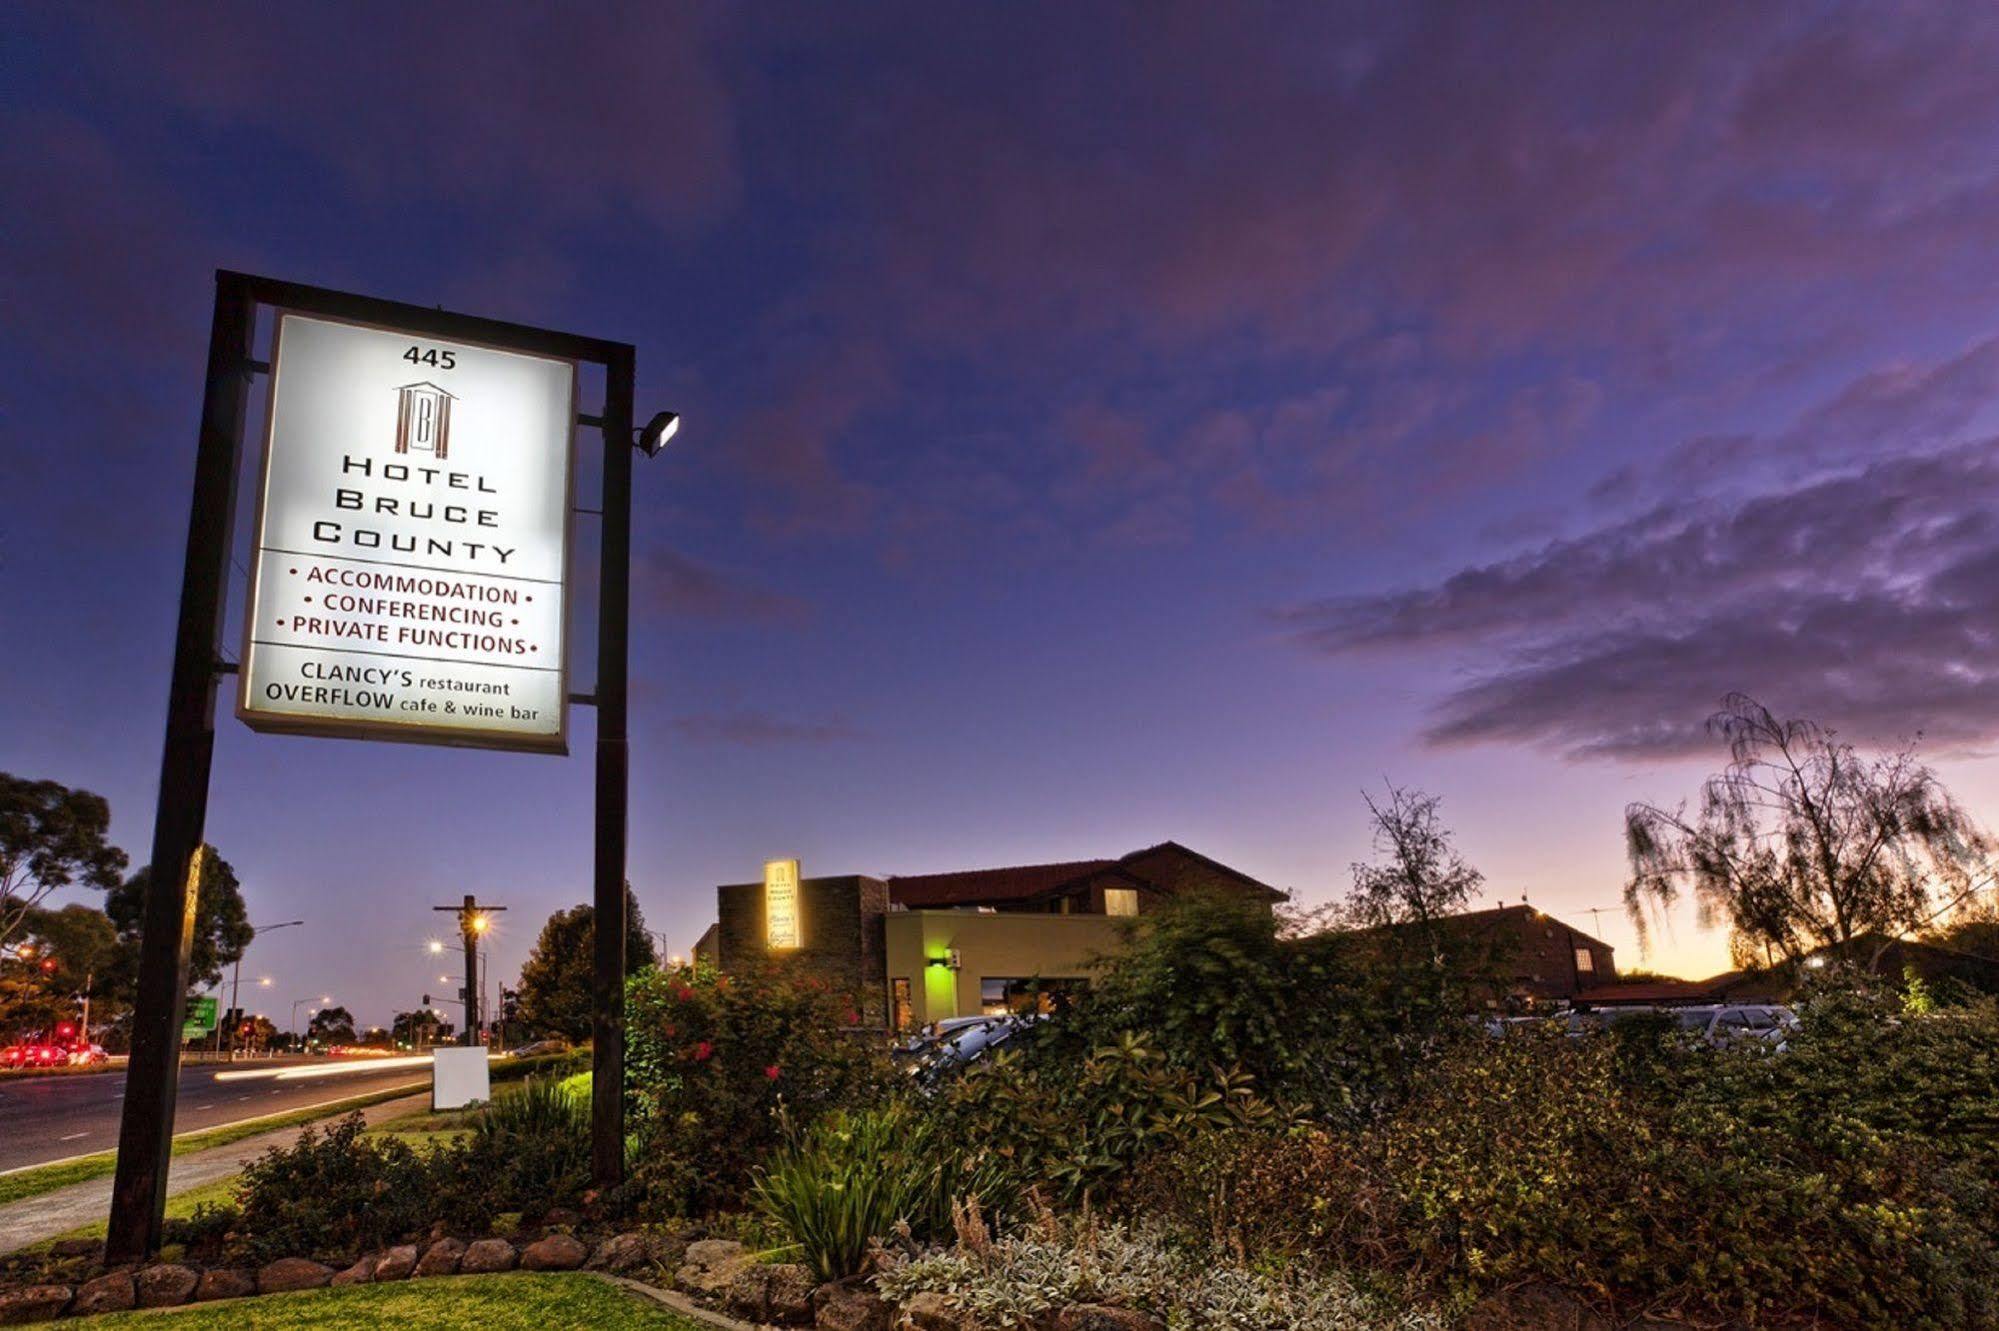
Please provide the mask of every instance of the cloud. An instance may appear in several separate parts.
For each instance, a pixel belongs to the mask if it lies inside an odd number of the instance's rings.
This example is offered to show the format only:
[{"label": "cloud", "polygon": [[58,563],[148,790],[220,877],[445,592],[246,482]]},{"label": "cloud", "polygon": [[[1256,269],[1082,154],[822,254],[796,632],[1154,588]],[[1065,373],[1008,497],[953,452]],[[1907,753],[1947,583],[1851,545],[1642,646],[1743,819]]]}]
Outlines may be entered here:
[{"label": "cloud", "polygon": [[453,197],[490,209],[501,223],[525,214],[572,219],[626,208],[667,231],[682,233],[720,218],[736,203],[742,185],[732,101],[716,69],[717,21],[699,6],[577,6],[500,12],[485,4],[440,2],[411,7],[380,3],[294,8],[277,15],[249,5],[176,10],[131,5],[101,14],[95,46],[120,61],[127,80],[162,88],[182,109],[238,129],[248,126],[316,152],[380,205]]},{"label": "cloud", "polygon": [[753,581],[674,551],[656,550],[640,554],[633,566],[633,599],[640,612],[712,623],[789,623],[804,619],[809,611],[801,599],[759,586]]},{"label": "cloud", "polygon": [[[1704,746],[1701,722],[1723,693],[1746,690],[1785,714],[1807,715],[1871,738],[1891,740],[1918,732],[1953,745],[1999,738],[1999,438],[1806,470],[1785,484],[1745,496],[1685,494],[1648,511],[1510,559],[1475,565],[1431,585],[1396,592],[1327,598],[1278,611],[1275,619],[1302,644],[1331,655],[1441,653],[1471,666],[1472,677],[1438,701],[1424,738],[1436,744],[1497,741],[1548,747],[1570,755],[1644,759]],[[1783,438],[1856,417],[1867,420],[1867,437],[1895,433],[1892,418],[1854,404],[1899,401],[1918,438],[1967,365],[1985,361],[1982,347],[1933,371],[1900,370],[1867,375],[1803,418]]]},{"label": "cloud", "polygon": [[786,746],[820,746],[847,742],[859,737],[859,732],[844,722],[809,722],[790,720],[755,711],[739,711],[720,715],[694,715],[675,718],[668,723],[670,730],[682,740],[701,745],[757,748]]}]

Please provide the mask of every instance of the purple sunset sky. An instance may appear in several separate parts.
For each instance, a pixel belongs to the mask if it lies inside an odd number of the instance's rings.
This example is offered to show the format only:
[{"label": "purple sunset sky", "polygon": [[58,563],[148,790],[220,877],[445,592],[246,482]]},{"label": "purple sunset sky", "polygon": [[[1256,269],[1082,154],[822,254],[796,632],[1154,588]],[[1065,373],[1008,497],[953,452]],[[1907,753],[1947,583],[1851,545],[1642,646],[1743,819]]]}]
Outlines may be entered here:
[{"label": "purple sunset sky", "polygon": [[[1340,893],[1367,837],[1359,790],[1387,779],[1435,790],[1494,901],[1529,898],[1580,925],[1620,899],[1624,803],[1687,797],[1715,759],[1699,723],[1734,688],[1872,743],[1915,735],[1980,818],[1999,822],[1999,457],[1992,445],[1999,371],[1999,12],[1973,5],[1320,6],[31,6],[9,12],[0,95],[6,396],[0,528],[0,767],[98,789],[135,859],[148,843],[213,271],[224,266],[630,341],[640,348],[640,413],[671,405],[687,420],[670,453],[637,469],[632,876],[649,921],[682,950],[713,916],[713,886],[794,854],[809,873],[902,873],[1114,854],[1171,836],[1318,903]],[[570,760],[255,736],[222,719],[209,836],[238,867],[256,920],[309,919],[255,947],[244,970],[277,977],[273,1007],[325,991],[375,1022],[437,985],[429,906],[470,890],[507,903],[497,962],[511,974],[547,912],[588,896],[591,713],[577,711]],[[1681,918],[1642,959],[1628,922],[1603,918],[1621,963],[1705,974],[1725,964],[1724,941]]]}]

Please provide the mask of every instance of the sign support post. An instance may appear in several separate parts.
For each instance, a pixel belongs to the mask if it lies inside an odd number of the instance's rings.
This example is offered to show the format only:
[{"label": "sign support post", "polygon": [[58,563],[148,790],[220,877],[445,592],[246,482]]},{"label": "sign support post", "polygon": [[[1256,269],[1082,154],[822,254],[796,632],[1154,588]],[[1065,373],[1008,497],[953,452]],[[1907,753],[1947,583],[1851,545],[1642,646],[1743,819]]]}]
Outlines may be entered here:
[{"label": "sign support post", "polygon": [[[144,920],[132,1047],[105,1252],[109,1264],[144,1260],[161,1244],[180,1058],[180,1042],[212,764],[217,676],[243,673],[239,715],[256,730],[566,753],[566,706],[588,702],[599,707],[595,762],[593,1036],[593,1177],[604,1187],[623,1180],[624,957],[628,779],[627,694],[635,350],[624,344],[228,271],[218,274]],[[253,358],[257,307],[279,310],[275,346],[288,326],[320,330],[295,407],[316,422],[321,441],[346,400],[314,391],[352,373],[367,333],[458,345],[406,350],[399,358],[478,380],[474,366],[516,358],[568,361],[567,390],[533,400],[566,408],[540,417],[549,438],[560,425],[563,494],[531,472],[508,471],[493,489],[448,441],[483,410],[489,426],[519,441],[525,416],[472,384],[463,392],[427,380],[400,386],[399,417],[384,417],[386,459],[347,456],[333,485],[355,487],[354,476],[406,482],[414,472],[469,497],[447,496],[442,520],[487,529],[501,528],[507,476],[530,476],[518,495],[540,505],[523,535],[558,555],[554,571],[443,568],[388,574],[416,584],[404,594],[430,598],[447,622],[466,622],[462,610],[517,595],[493,584],[519,582],[520,605],[540,605],[509,618],[520,635],[469,635],[508,655],[558,644],[556,667],[482,660],[483,644],[424,658],[423,689],[450,689],[431,680],[458,671],[460,695],[495,692],[477,672],[513,669],[555,677],[535,687],[557,709],[479,706],[389,691],[385,669],[351,664],[303,676],[307,687],[272,678],[269,652],[374,654],[353,639],[381,644],[413,605],[417,621],[440,618],[410,600],[389,611],[267,608],[288,638],[268,641],[253,624],[269,554],[300,555],[282,577],[302,577],[309,560],[379,568],[376,550],[415,551],[417,536],[403,530],[356,532],[352,550],[272,550],[265,529],[280,401],[274,366]],[[568,695],[563,630],[571,495],[567,491],[577,425],[600,426],[604,443],[597,694]],[[257,558],[241,668],[219,656],[249,376],[272,375],[272,437],[266,440]],[[578,362],[604,366],[607,397],[600,417],[578,413],[573,398]],[[343,487],[306,540],[337,541],[362,496]],[[466,557],[488,552],[503,562],[524,548],[473,530]],[[442,469],[394,460],[411,451],[430,454]],[[453,541],[434,538],[422,548],[450,560]],[[511,456],[546,462],[529,437]],[[550,508],[561,514],[561,539],[550,547]],[[344,324],[345,352],[325,341]],[[405,703],[414,717],[381,711]],[[347,687],[359,670],[369,687]],[[270,699],[304,701],[275,709]],[[539,614],[543,628],[522,627]]]},{"label": "sign support post", "polygon": [[186,976],[192,940],[213,754],[218,648],[223,626],[238,454],[246,407],[254,313],[252,293],[236,274],[218,273],[205,388],[147,889],[131,1048],[106,1246],[107,1262],[136,1261],[156,1250],[161,1239],[179,1071]]},{"label": "sign support post", "polygon": [[628,626],[635,358],[629,346],[614,353],[606,365],[606,401],[602,421],[604,447],[597,678],[596,799],[592,1011],[592,1178],[599,1188],[615,1187],[624,1179],[624,1072],[627,836],[629,764],[627,738]]}]

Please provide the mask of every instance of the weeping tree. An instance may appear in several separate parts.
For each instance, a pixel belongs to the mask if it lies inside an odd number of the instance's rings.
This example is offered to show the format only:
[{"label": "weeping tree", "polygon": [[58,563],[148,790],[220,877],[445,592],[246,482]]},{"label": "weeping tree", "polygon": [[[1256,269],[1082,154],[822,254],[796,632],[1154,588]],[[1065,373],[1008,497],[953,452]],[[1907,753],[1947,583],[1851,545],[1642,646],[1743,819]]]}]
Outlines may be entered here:
[{"label": "weeping tree", "polygon": [[1625,812],[1630,876],[1624,903],[1643,940],[1650,911],[1669,908],[1691,890],[1703,928],[1726,923],[1738,965],[1769,957],[1794,960],[1826,947],[1850,954],[1856,939],[1885,940],[1927,928],[1990,882],[1994,843],[1954,801],[1912,746],[1867,758],[1812,720],[1780,719],[1751,697],[1735,693],[1709,721],[1707,729],[1728,747],[1729,765],[1703,784],[1696,810],[1633,803]]}]

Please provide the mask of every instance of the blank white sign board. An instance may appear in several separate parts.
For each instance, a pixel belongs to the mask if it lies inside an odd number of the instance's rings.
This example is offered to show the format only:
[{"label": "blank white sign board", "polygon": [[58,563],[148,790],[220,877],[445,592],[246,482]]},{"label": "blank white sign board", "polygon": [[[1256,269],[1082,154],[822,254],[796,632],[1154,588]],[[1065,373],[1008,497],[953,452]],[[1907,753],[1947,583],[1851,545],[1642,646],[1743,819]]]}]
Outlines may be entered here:
[{"label": "blank white sign board", "polygon": [[433,1052],[433,1111],[462,1108],[491,1099],[487,1051],[483,1048],[440,1048]]}]

